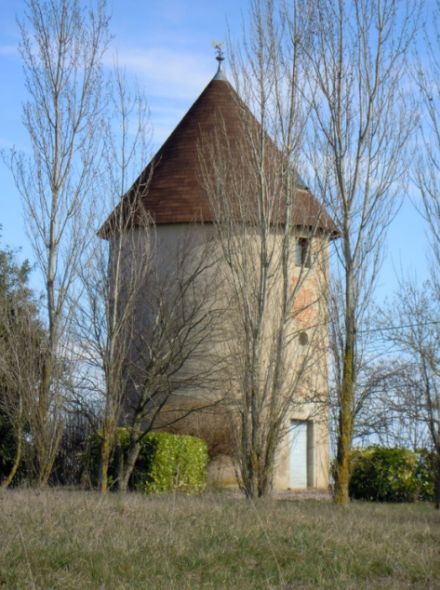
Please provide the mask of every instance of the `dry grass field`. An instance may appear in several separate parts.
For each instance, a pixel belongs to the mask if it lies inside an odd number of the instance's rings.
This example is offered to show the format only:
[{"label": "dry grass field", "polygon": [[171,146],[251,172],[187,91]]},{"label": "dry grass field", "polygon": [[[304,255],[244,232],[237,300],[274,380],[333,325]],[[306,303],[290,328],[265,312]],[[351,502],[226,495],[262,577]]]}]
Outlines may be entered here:
[{"label": "dry grass field", "polygon": [[95,493],[61,490],[42,492],[14,490],[0,493],[0,587],[10,589],[101,589],[277,589],[397,589],[440,588],[440,514],[428,505],[381,505],[357,503],[343,509],[324,501],[283,499],[252,503],[222,495],[149,497],[133,494],[126,496],[111,494],[104,498]]}]

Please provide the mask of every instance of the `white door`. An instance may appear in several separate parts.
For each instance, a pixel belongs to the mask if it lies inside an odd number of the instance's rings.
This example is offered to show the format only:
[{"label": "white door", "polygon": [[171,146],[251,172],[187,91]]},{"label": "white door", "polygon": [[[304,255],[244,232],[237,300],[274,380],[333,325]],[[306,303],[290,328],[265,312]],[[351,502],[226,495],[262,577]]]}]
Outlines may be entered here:
[{"label": "white door", "polygon": [[303,421],[293,420],[291,423],[289,446],[289,487],[294,488],[307,488],[307,458],[308,452],[307,438],[307,422]]}]

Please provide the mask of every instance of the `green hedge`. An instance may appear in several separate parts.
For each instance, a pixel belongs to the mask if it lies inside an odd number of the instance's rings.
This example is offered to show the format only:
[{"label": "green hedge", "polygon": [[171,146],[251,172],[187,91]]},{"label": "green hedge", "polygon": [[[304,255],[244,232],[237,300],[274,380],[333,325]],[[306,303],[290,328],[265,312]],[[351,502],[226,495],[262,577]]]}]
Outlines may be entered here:
[{"label": "green hedge", "polygon": [[[207,445],[203,440],[189,435],[179,435],[162,432],[148,433],[143,439],[140,454],[130,481],[130,488],[144,491],[146,493],[159,493],[177,490],[189,493],[197,493],[203,490],[206,484],[208,457]],[[130,428],[117,428],[117,439],[109,471],[110,486],[115,485],[117,481],[118,466],[120,461],[124,460],[132,434]],[[92,485],[98,485],[101,439],[99,432],[90,440],[88,454],[88,462]]]},{"label": "green hedge", "polygon": [[137,483],[137,487],[148,493],[159,493],[174,490],[179,490],[187,492],[199,492],[206,486],[206,478],[208,458],[207,446],[205,442],[195,437],[184,435],[177,435],[160,433],[150,433],[146,438],[140,457],[147,467],[143,481]]},{"label": "green hedge", "polygon": [[351,475],[349,491],[351,497],[357,499],[364,499],[385,502],[412,502],[419,499],[433,499],[433,483],[434,479],[430,454],[425,451],[415,453],[405,448],[388,448],[376,446],[372,446],[365,449],[360,449],[352,451]]}]

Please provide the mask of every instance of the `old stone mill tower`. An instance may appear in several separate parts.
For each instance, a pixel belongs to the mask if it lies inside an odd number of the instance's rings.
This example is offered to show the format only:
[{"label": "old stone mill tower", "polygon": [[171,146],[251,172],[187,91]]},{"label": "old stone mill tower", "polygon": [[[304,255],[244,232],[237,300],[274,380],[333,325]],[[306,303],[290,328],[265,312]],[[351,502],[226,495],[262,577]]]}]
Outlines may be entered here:
[{"label": "old stone mill tower", "polygon": [[[225,214],[225,207],[217,208],[209,189],[221,191],[227,184],[219,179],[220,174],[230,175],[232,169],[240,170],[240,164],[254,157],[242,139],[246,132],[242,122],[267,140],[269,157],[279,160],[282,156],[227,80],[222,70],[220,55],[218,71],[138,178],[100,230],[100,235],[112,244],[118,215],[133,202],[136,210],[130,212],[131,222],[123,227],[132,244],[140,243],[149,223],[154,227],[154,249],[156,260],[156,277],[183,276],[182,267],[194,268],[209,259],[206,269],[185,292],[191,291],[192,305],[199,295],[198,310],[220,308],[223,313],[199,340],[176,373],[180,376],[167,382],[173,390],[156,418],[168,430],[198,435],[207,440],[211,459],[209,470],[211,480],[219,485],[234,485],[237,479],[233,456],[237,430],[233,414],[235,405],[228,375],[233,364],[240,361],[230,342],[240,339],[233,334],[241,318],[228,319],[230,288],[206,245],[215,231],[219,213]],[[288,345],[287,357],[291,360],[291,374],[301,374],[295,383],[299,393],[285,412],[281,440],[277,447],[274,481],[274,489],[326,488],[328,484],[328,434],[326,406],[327,393],[326,306],[322,295],[328,283],[328,244],[337,234],[336,227],[316,199],[298,178],[293,213],[292,243],[295,250],[291,271],[292,289],[301,282],[293,307],[296,331]],[[145,290],[137,305],[138,342],[143,342],[142,329],[147,334],[152,321],[151,308],[153,297],[147,276]],[[275,224],[269,238],[273,252],[277,252],[277,241],[282,223]],[[142,251],[131,250],[131,265],[142,265]],[[273,322],[277,317],[277,286],[274,278]],[[227,151],[231,160],[220,162],[222,150]],[[230,326],[221,339],[219,330],[229,321]],[[126,421],[130,421],[130,402],[127,402]],[[233,217],[238,210],[233,204],[228,210]],[[126,396],[130,400],[137,394],[133,391]],[[179,307],[180,303],[175,301],[173,307]]]}]

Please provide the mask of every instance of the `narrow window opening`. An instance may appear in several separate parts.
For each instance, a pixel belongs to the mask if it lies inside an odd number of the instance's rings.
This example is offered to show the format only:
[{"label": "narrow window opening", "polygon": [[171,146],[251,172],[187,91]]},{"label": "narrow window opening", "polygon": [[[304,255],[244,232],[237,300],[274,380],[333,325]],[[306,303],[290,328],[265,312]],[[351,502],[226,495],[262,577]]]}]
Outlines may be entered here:
[{"label": "narrow window opening", "polygon": [[298,238],[296,246],[296,265],[298,266],[311,267],[310,260],[311,260],[310,255],[310,240],[306,238]]},{"label": "narrow window opening", "polygon": [[299,344],[302,346],[307,346],[309,342],[309,338],[307,333],[303,331],[299,333]]}]

